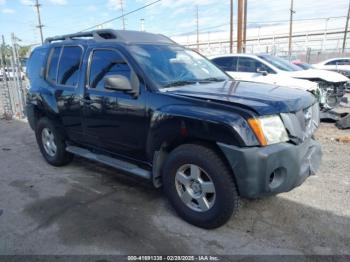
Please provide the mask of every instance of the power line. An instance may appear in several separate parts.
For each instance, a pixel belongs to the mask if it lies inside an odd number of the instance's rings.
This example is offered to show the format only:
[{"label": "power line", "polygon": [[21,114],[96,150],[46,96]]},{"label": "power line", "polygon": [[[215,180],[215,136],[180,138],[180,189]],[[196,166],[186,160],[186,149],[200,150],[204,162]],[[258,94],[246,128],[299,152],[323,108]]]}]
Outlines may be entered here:
[{"label": "power line", "polygon": [[[344,18],[347,16],[335,16],[331,17],[327,17],[313,18],[293,19],[293,21],[306,21],[317,20],[334,19],[340,18]],[[288,22],[291,20],[274,20],[270,21],[263,21],[259,22],[253,21],[247,23],[249,24],[262,24],[279,23]]]},{"label": "power line", "polygon": [[136,12],[140,10],[144,9],[150,6],[162,1],[163,0],[157,0],[155,1],[140,7],[122,15],[105,21],[101,23],[87,28],[80,31],[81,32],[87,31],[103,25],[119,19]]},{"label": "power line", "polygon": [[[277,23],[288,22],[291,20],[275,20],[273,21],[264,21],[258,22],[252,21],[246,23],[249,25],[257,25],[270,24]],[[346,16],[335,16],[331,17],[327,17],[313,18],[297,19],[293,19],[294,22],[299,21],[321,20],[332,19],[342,18],[346,18]],[[207,32],[207,30],[219,28],[230,25],[230,23],[223,23],[221,24],[220,24],[208,27],[202,28],[198,31],[201,32]],[[196,31],[187,31],[187,32],[171,35],[170,36],[170,37],[177,36],[183,36],[191,34],[196,33]],[[237,25],[236,21],[235,23],[234,21],[233,25]]]}]

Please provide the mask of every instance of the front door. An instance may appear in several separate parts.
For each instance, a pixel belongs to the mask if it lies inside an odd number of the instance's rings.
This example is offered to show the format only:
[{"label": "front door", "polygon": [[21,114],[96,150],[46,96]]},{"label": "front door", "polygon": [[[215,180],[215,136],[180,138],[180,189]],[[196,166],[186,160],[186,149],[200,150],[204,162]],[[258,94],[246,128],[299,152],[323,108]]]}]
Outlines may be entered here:
[{"label": "front door", "polygon": [[249,57],[239,57],[238,61],[237,70],[236,76],[238,81],[239,80],[257,82],[261,83],[276,84],[277,80],[276,78],[277,76],[274,71],[264,64],[257,60],[253,58]]},{"label": "front door", "polygon": [[83,122],[85,138],[91,146],[117,154],[139,160],[143,160],[147,128],[147,124],[145,106],[146,97],[147,93],[141,83],[140,90],[140,94],[136,97],[132,94],[119,91],[105,89],[105,82],[104,78],[109,75],[123,75],[131,81],[132,69],[128,63],[118,50],[114,49],[93,49],[90,54],[87,77],[87,83],[83,101]]}]

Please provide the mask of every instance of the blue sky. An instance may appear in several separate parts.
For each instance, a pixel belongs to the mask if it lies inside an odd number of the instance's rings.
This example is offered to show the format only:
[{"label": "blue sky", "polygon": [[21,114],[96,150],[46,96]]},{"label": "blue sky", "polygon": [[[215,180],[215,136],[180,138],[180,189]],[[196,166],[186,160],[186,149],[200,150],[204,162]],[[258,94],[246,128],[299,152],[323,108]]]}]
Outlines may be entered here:
[{"label": "blue sky", "polygon": [[[145,19],[145,27],[146,31],[161,33],[172,36],[193,31],[195,30],[195,5],[199,6],[200,30],[214,30],[219,29],[224,30],[228,28],[229,16],[229,0],[162,0],[162,1],[143,10],[130,15],[126,17],[126,29],[140,30],[140,19]],[[44,37],[76,32],[112,18],[121,15],[120,0],[39,0],[42,5],[41,11],[44,28]],[[33,0],[0,0],[0,34],[4,34],[8,42],[11,31],[26,44],[38,43],[40,40],[37,26],[37,17],[33,6]],[[312,18],[346,16],[349,0],[294,0],[296,13],[294,19],[305,19]],[[290,0],[272,0],[268,1],[254,0],[248,0],[248,22],[250,26],[271,21],[288,20]],[[125,13],[155,0],[123,0]],[[122,29],[122,20],[117,20],[104,26],[106,28]],[[233,3],[237,6],[237,0]]]}]

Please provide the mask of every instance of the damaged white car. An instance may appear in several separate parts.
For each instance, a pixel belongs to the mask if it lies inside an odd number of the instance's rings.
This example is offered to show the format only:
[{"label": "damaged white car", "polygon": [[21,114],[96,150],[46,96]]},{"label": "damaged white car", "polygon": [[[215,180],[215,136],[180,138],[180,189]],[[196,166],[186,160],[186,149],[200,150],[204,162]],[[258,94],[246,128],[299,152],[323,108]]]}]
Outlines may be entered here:
[{"label": "damaged white car", "polygon": [[318,97],[320,105],[323,110],[328,110],[337,106],[341,101],[345,93],[345,89],[348,83],[348,78],[338,73],[324,70],[312,69],[304,70],[286,60],[267,54],[256,55],[250,54],[229,54],[211,57],[211,60],[235,79],[240,80],[266,83],[306,90],[311,92]]}]

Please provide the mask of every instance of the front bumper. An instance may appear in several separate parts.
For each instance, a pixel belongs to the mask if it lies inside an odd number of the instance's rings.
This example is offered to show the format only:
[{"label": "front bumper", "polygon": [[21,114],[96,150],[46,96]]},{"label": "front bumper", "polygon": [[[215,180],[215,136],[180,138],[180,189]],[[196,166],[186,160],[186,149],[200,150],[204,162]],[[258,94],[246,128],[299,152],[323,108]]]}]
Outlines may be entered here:
[{"label": "front bumper", "polygon": [[303,183],[307,177],[315,173],[318,169],[320,165],[322,155],[321,148],[318,142],[311,138],[298,145],[287,143],[283,143],[262,147],[258,147],[242,148],[230,145],[219,143],[218,144],[228,160],[234,173],[239,192],[242,197],[255,198],[289,191]]}]

